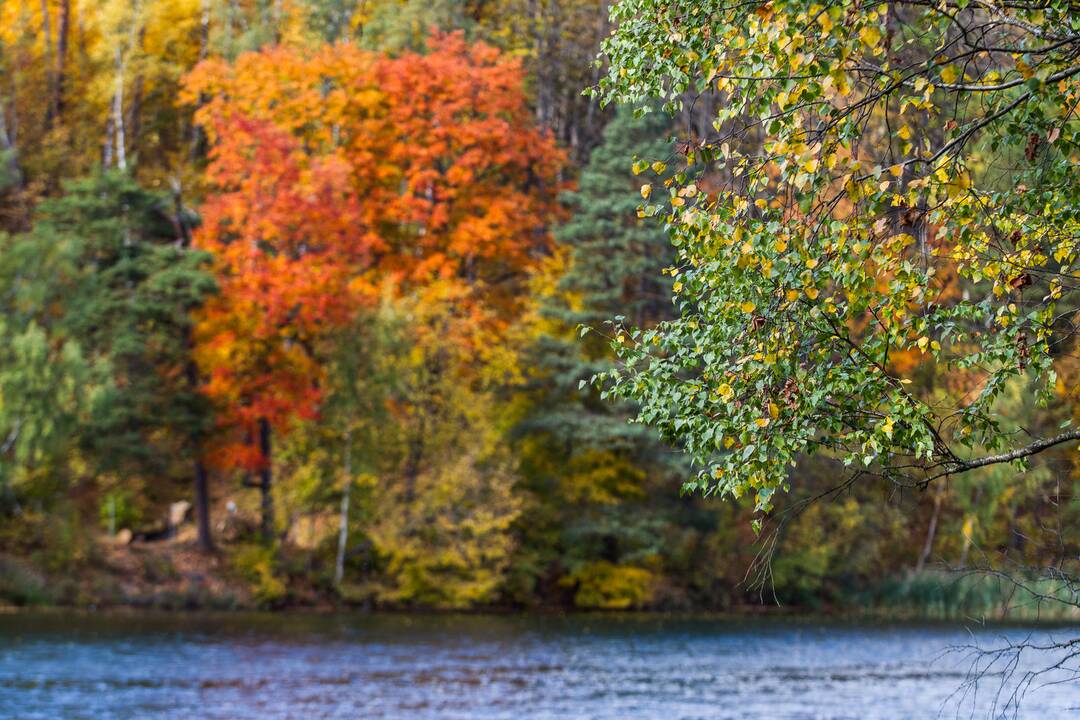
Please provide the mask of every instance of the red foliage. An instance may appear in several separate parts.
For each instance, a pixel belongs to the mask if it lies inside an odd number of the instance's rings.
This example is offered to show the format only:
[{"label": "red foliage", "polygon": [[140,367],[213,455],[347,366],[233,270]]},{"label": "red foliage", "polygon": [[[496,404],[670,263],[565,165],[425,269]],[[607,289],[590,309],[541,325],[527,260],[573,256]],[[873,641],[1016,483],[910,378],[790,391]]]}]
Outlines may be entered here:
[{"label": "red foliage", "polygon": [[557,179],[564,157],[549,135],[534,128],[524,98],[520,65],[486,45],[467,45],[460,33],[433,37],[428,55],[379,56],[342,44],[307,55],[296,49],[277,48],[241,56],[233,66],[216,60],[200,64],[185,80],[187,101],[205,100],[195,116],[213,145],[206,177],[209,192],[195,244],[214,254],[222,293],[202,311],[197,335],[199,363],[209,379],[205,389],[220,409],[226,441],[216,455],[224,466],[254,468],[265,461],[247,443],[261,417],[281,432],[295,419],[314,416],[320,399],[320,342],[349,323],[388,283],[398,292],[412,292],[433,302],[451,302],[472,323],[490,323],[511,316],[520,302],[520,280],[550,243],[546,227],[555,211]]}]

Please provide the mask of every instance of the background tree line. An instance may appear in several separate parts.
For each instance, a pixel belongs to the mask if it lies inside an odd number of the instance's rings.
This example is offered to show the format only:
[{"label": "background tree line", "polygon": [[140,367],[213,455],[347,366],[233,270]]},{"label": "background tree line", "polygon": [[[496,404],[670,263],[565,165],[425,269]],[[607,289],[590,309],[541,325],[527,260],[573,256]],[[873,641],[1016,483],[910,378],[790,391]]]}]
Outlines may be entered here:
[{"label": "background tree line", "polygon": [[[641,329],[678,317],[678,254],[661,225],[640,216],[642,170],[657,189],[678,181],[691,143],[703,142],[724,96],[709,90],[675,113],[617,111],[582,93],[608,71],[593,62],[612,26],[603,0],[371,1],[111,0],[105,3],[0,1],[0,296],[0,550],[27,573],[75,578],[55,599],[123,599],[94,580],[112,568],[111,533],[159,534],[170,502],[194,502],[197,533],[179,536],[224,560],[215,571],[243,578],[268,606],[316,595],[384,606],[730,607],[758,601],[753,499],[730,503],[679,494],[695,468],[648,427],[629,423],[637,402],[612,403],[586,381],[618,366],[609,340],[579,331],[618,318]],[[806,605],[896,602],[986,609],[1003,601],[984,585],[942,587],[925,572],[943,564],[969,567],[1002,550],[1047,559],[1039,529],[1075,522],[1072,460],[1051,452],[1022,474],[1005,467],[919,491],[859,485],[797,514],[802,501],[834,487],[834,470],[817,459],[799,459],[792,495],[773,500],[782,523],[767,585],[781,601]],[[1002,396],[1027,428],[1055,427],[1073,414],[1073,386],[1064,381],[1045,408],[1011,385]],[[890,357],[921,393],[963,382],[963,372],[935,362],[914,347]],[[1063,356],[1058,374],[1075,372]]]}]

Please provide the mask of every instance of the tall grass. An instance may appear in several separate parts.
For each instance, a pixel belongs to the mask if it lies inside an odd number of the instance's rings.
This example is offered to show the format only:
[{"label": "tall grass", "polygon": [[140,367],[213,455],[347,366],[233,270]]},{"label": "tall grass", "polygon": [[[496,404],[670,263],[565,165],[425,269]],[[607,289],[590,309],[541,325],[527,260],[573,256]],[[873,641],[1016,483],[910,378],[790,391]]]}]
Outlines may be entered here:
[{"label": "tall grass", "polygon": [[883,582],[872,590],[853,598],[857,605],[874,613],[892,617],[908,617],[930,619],[949,619],[974,618],[990,620],[1031,621],[1080,620],[1080,589],[1066,579],[1050,576],[1026,577],[982,571],[949,572],[945,571],[927,571],[920,573],[912,573]]}]

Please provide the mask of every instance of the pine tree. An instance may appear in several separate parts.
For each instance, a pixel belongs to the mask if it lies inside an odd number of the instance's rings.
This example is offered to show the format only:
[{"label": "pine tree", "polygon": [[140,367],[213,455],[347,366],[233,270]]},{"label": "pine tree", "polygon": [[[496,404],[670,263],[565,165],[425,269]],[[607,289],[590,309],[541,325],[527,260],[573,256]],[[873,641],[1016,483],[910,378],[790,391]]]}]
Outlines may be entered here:
[{"label": "pine tree", "polygon": [[41,204],[33,230],[21,241],[29,246],[64,248],[50,271],[40,273],[37,282],[45,284],[42,308],[58,308],[53,317],[45,317],[52,337],[76,345],[91,363],[106,369],[107,379],[95,398],[78,438],[98,477],[140,481],[181,480],[190,477],[191,466],[177,459],[195,457],[196,505],[200,512],[200,541],[209,547],[204,476],[198,461],[201,439],[209,429],[209,409],[190,371],[192,313],[216,288],[208,269],[209,255],[186,247],[186,226],[191,220],[169,206],[162,197],[142,189],[128,175],[113,173],[69,184],[64,195]]},{"label": "pine tree", "polygon": [[[671,120],[658,112],[639,118],[623,111],[609,124],[580,177],[578,189],[563,196],[572,218],[555,232],[555,238],[569,256],[569,267],[540,311],[546,331],[535,344],[533,362],[534,412],[519,426],[531,494],[538,505],[529,513],[523,546],[537,549],[535,556],[521,562],[541,583],[555,566],[562,585],[575,587],[575,603],[587,606],[622,607],[649,604],[657,577],[645,566],[653,566],[663,543],[661,536],[678,507],[668,500],[685,470],[671,450],[663,448],[652,430],[627,423],[633,408],[604,401],[587,382],[592,375],[614,366],[608,340],[595,331],[580,335],[580,325],[602,331],[605,323],[622,314],[643,327],[665,318],[671,311],[671,284],[660,271],[671,263],[673,252],[663,232],[638,220],[639,184],[631,169],[636,154],[651,158],[668,156],[674,149],[667,140]],[[527,595],[535,588],[520,588]]]}]

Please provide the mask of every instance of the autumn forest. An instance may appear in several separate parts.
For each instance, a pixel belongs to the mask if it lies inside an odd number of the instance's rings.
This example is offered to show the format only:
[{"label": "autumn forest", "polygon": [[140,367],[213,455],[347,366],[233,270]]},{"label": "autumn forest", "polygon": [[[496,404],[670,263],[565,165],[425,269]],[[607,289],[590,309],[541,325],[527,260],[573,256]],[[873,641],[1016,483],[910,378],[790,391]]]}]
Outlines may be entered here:
[{"label": "autumn forest", "polygon": [[[833,350],[789,375],[739,381],[730,363],[709,378],[714,347],[769,364],[825,315],[859,335],[873,322],[835,312],[828,288],[861,288],[917,335],[887,341],[864,376],[850,376],[870,406],[908,407],[889,392],[925,398],[970,392],[980,367],[997,361],[1020,370],[997,381],[987,408],[1009,407],[1011,424],[994,432],[1036,438],[1068,430],[1078,406],[1071,338],[1040,361],[1040,333],[971,314],[955,322],[1000,329],[1004,352],[965,365],[934,356],[946,336],[902,314],[925,296],[837,275],[813,284],[858,238],[841,232],[820,258],[805,250],[787,293],[746,286],[723,308],[734,334],[703,343],[686,308],[715,296],[703,268],[773,277],[800,245],[798,222],[758,201],[760,226],[711,225],[732,240],[704,260],[690,249],[706,231],[691,207],[754,171],[710,168],[716,157],[755,144],[780,157],[761,183],[798,171],[803,184],[869,150],[798,149],[780,118],[736,142],[716,131],[758,110],[731,102],[739,76],[704,66],[705,85],[680,84],[679,52],[696,62],[708,52],[661,47],[683,41],[678,19],[664,40],[634,36],[633,1],[620,14],[602,0],[0,0],[0,604],[197,608],[347,606],[370,608],[789,609],[884,611],[938,616],[1001,611],[1007,591],[973,571],[1053,566],[1077,553],[1076,454],[1067,443],[1010,463],[904,483],[882,471],[840,483],[840,445],[765,445],[753,433],[792,428],[818,368],[852,353]],[[915,435],[924,420],[903,408],[874,417],[854,456],[868,458],[891,440],[920,462],[948,441]],[[1076,158],[1074,121],[1017,130],[1011,162],[1055,152]],[[896,120],[886,98],[881,115],[866,110],[867,143],[920,143],[920,123]],[[943,267],[933,279],[937,307],[972,295],[971,258]],[[940,197],[956,204],[996,153],[984,138],[968,171],[948,171]],[[919,184],[906,161],[890,160],[846,204],[868,203],[883,180]],[[1039,275],[1010,273],[1005,263],[990,299],[1034,296]],[[1076,78],[1064,59],[1039,76],[1076,106]],[[655,83],[631,55],[652,41],[673,75]],[[762,116],[816,97],[787,87],[763,98]],[[889,265],[868,246],[862,263],[883,277],[905,279],[912,263]],[[750,346],[774,327],[766,308],[806,313],[760,348]],[[687,364],[639,373],[649,342]],[[953,205],[926,241],[968,231],[949,224],[970,209]],[[805,438],[825,437],[839,409],[806,421]],[[865,51],[893,38],[867,23],[854,42]],[[1043,394],[1027,391],[1019,378],[1027,371],[1055,374]],[[720,432],[714,409],[685,410],[709,399],[731,403]],[[755,28],[781,22],[767,2],[749,16]],[[818,7],[822,39],[845,21]],[[948,66],[936,80],[945,91],[966,81]],[[858,182],[869,161],[851,165],[840,185]],[[846,79],[838,77],[820,93],[844,95]]]}]

